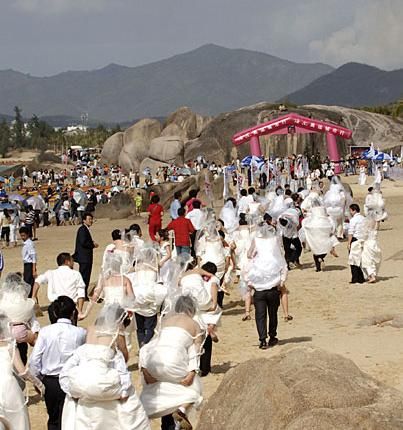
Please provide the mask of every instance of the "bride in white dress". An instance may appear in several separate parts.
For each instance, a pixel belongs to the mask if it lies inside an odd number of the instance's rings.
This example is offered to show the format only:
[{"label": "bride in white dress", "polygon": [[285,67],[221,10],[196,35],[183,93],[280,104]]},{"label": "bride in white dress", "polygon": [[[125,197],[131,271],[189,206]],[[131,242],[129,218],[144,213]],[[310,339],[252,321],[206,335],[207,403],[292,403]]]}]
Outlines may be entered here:
[{"label": "bride in white dress", "polygon": [[334,249],[339,243],[334,234],[335,230],[335,226],[331,217],[327,214],[326,209],[322,206],[320,200],[315,201],[313,201],[310,213],[302,222],[302,227],[304,231],[306,241],[313,254],[315,265],[318,272],[322,271],[322,265],[327,254],[330,253],[336,257],[338,256]]},{"label": "bride in white dress", "polygon": [[[79,320],[85,319],[89,314],[92,308],[101,297],[105,306],[113,304],[118,304],[127,311],[133,311],[135,304],[135,298],[130,280],[122,272],[124,269],[124,259],[121,255],[114,253],[108,253],[105,257],[102,272],[99,277],[97,286],[95,289],[90,302],[85,311],[78,316]],[[131,337],[132,333],[135,329],[134,318],[125,330],[126,341],[129,351],[131,348]]]},{"label": "bride in white dress", "polygon": [[140,397],[148,416],[152,418],[158,418],[172,413],[177,424],[184,429],[191,429],[192,427],[187,416],[189,409],[193,406],[200,406],[202,399],[202,389],[200,379],[198,375],[199,363],[204,334],[200,327],[194,320],[197,308],[195,301],[189,296],[179,296],[174,305],[173,311],[163,317],[159,334],[149,343],[140,350],[139,364],[143,377],[143,390]]},{"label": "bride in white dress", "polygon": [[366,217],[365,239],[364,239],[361,257],[361,267],[363,271],[364,275],[367,279],[368,283],[375,283],[377,274],[382,260],[382,253],[378,242],[378,238],[377,223],[376,219],[370,215]]},{"label": "bride in white dress", "polygon": [[219,280],[221,280],[225,273],[225,268],[226,256],[221,237],[218,233],[215,221],[210,221],[202,230],[196,241],[196,254],[198,258],[200,266],[208,262],[214,263],[217,267],[217,271],[216,275]]},{"label": "bride in white dress", "polygon": [[39,329],[39,324],[36,320],[34,310],[35,302],[32,298],[28,298],[29,287],[17,274],[10,273],[7,277],[0,290],[0,311],[3,311],[12,322],[12,334],[18,343],[29,343],[32,347],[35,343]]},{"label": "bride in white dress", "polygon": [[231,238],[233,233],[238,227],[238,220],[236,204],[236,200],[232,198],[228,198],[220,213],[220,218],[224,223],[224,227],[227,233]]},{"label": "bride in white dress", "polygon": [[134,307],[137,329],[137,334],[138,342],[140,347],[150,341],[153,336],[157,321],[157,315],[167,295],[167,286],[158,282],[159,258],[157,250],[152,247],[144,247],[137,252],[135,267],[135,272],[128,274],[132,284],[135,297],[135,302]]},{"label": "bride in white dress", "polygon": [[[0,372],[1,376],[0,391],[0,429],[13,430],[29,430],[30,426],[27,408],[24,396],[15,376],[13,368],[14,357],[17,352],[14,340],[11,333],[11,322],[4,313],[0,313]],[[23,368],[22,362],[20,365]]]},{"label": "bride in white dress", "polygon": [[[218,325],[222,314],[222,310],[217,303],[217,297],[219,281],[217,276],[201,268],[194,268],[196,269],[186,271],[181,278],[179,286],[180,288],[181,294],[191,296],[195,301],[199,312],[197,316],[197,320],[200,326],[207,329],[209,325],[216,326]],[[204,267],[213,265],[216,270],[214,263],[209,262],[202,266]]]},{"label": "bride in white dress", "polygon": [[364,212],[365,216],[369,216],[370,218],[375,220],[377,224],[376,227],[379,228],[379,223],[386,220],[388,216],[387,212],[385,209],[385,201],[381,192],[380,185],[376,184],[375,186],[368,189],[368,193],[365,200],[364,208]]},{"label": "bride in white dress", "polygon": [[253,240],[248,253],[249,258],[251,259],[245,270],[245,278],[247,283],[256,289],[266,289],[267,285],[280,285],[284,283],[287,277],[288,271],[286,262],[283,254],[277,234],[273,227],[262,223],[257,228],[256,235]]},{"label": "bride in white dress", "polygon": [[76,350],[65,364],[60,374],[60,386],[67,394],[63,410],[62,423],[62,430],[86,430],[90,428],[94,430],[150,430],[150,424],[143,407],[136,394],[121,349],[125,349],[125,342],[123,330],[127,323],[127,313],[117,304],[103,306],[93,326],[88,328],[87,342]]},{"label": "bride in white dress", "polygon": [[324,204],[326,208],[327,213],[332,219],[335,225],[336,229],[336,235],[338,239],[343,239],[344,235],[344,218],[346,202],[345,190],[339,179],[337,177],[333,177],[331,181],[330,188],[326,193],[324,197]]},{"label": "bride in white dress", "polygon": [[247,285],[245,278],[245,273],[244,269],[246,268],[249,261],[248,258],[248,254],[255,232],[248,223],[245,216],[241,214],[239,221],[239,228],[233,233],[233,240],[235,244],[235,250],[236,272],[239,277],[239,287],[241,296],[245,303],[245,313],[242,318],[243,321],[251,320],[250,314],[252,301],[251,292]]},{"label": "bride in white dress", "polygon": [[365,166],[360,166],[359,173],[358,184],[362,186],[364,186],[366,183],[367,177],[366,173],[366,169]]}]

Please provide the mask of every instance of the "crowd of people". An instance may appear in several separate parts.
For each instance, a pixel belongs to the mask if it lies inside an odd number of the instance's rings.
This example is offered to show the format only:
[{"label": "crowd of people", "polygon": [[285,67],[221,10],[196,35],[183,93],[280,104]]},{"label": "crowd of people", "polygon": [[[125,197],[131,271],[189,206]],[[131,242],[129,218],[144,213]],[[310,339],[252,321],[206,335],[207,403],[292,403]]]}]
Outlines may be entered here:
[{"label": "crowd of people", "polygon": [[[188,412],[202,402],[202,378],[210,374],[213,344],[219,342],[225,296],[233,293],[236,284],[245,305],[242,321],[250,321],[254,312],[259,349],[273,348],[278,342],[278,310],[281,306],[284,322],[290,321],[287,278],[289,270],[308,270],[301,263],[301,253],[311,251],[315,270],[321,272],[329,255],[337,259],[340,242],[345,241],[348,249],[352,283],[376,282],[382,253],[377,238],[380,223],[386,220],[385,202],[378,184],[369,188],[362,213],[350,192],[334,174],[324,187],[324,180],[310,175],[306,185],[293,191],[288,183],[264,189],[234,187],[240,194],[226,199],[220,212],[208,207],[198,196],[198,190],[191,190],[186,197],[177,191],[169,208],[169,221],[164,225],[164,209],[155,193],[148,207],[148,241],[138,223],[111,232],[111,243],[104,249],[101,271],[95,286],[91,289],[93,254],[98,245],[91,233],[93,214],[83,210],[73,255],[62,251],[56,258],[58,268],[38,274],[36,265],[37,259],[32,228],[27,225],[20,227],[19,234],[24,244],[22,251],[23,269],[22,273],[8,273],[0,289],[0,370],[4,378],[0,390],[0,423],[11,429],[29,429],[29,417],[21,387],[30,382],[44,398],[48,416],[48,429],[87,429],[90,422],[93,429],[149,429],[151,419],[161,419],[161,429],[192,429]],[[127,364],[133,351],[139,351],[139,367],[142,383],[141,395],[136,394]],[[40,327],[37,318],[39,290],[47,285],[49,326]],[[79,326],[93,313],[97,314],[94,322],[85,329]],[[33,347],[28,357],[28,345]]]}]

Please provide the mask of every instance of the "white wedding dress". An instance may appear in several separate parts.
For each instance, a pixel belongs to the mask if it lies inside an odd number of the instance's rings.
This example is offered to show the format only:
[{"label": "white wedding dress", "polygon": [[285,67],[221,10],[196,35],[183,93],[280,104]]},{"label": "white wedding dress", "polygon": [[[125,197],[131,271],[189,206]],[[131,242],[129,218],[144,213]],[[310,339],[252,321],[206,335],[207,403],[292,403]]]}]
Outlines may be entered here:
[{"label": "white wedding dress", "polygon": [[[146,430],[150,430],[150,424],[143,407],[134,390],[122,353],[104,345],[84,344],[77,349],[65,364],[60,375],[60,384],[63,391],[67,394],[63,409],[62,424],[62,430]],[[120,400],[121,397],[128,397],[127,400]]]},{"label": "white wedding dress", "polygon": [[132,287],[135,295],[135,304],[134,311],[140,315],[147,317],[150,317],[158,313],[159,310],[167,295],[167,288],[164,284],[157,283],[157,272],[153,270],[141,270],[128,274],[127,276],[132,283]]},{"label": "white wedding dress", "polygon": [[365,276],[370,277],[376,276],[379,270],[382,258],[382,253],[378,243],[377,236],[378,232],[375,230],[369,230],[367,239],[363,243],[361,258],[361,266]]},{"label": "white wedding dress", "polygon": [[199,355],[195,347],[192,336],[184,328],[174,327],[166,327],[161,329],[161,333],[140,349],[139,367],[147,370],[158,382],[151,384],[144,384],[140,399],[148,416],[152,418],[160,417],[174,412],[180,405],[191,404],[197,407],[203,401],[201,382],[199,376],[195,375],[192,385],[187,387],[180,384],[189,372],[198,368],[198,359]]},{"label": "white wedding dress", "polygon": [[360,167],[360,171],[358,180],[358,184],[362,186],[364,186],[366,183],[367,177],[365,167]]},{"label": "white wedding dress", "polygon": [[201,275],[197,274],[191,274],[183,277],[180,282],[181,294],[191,296],[196,301],[199,311],[198,315],[194,318],[202,328],[206,328],[207,324],[213,324],[218,325],[222,312],[221,308],[217,305],[213,311],[207,311],[212,307],[211,282],[215,282],[219,284],[219,280],[214,275],[210,281],[204,281]]},{"label": "white wedding dress", "polygon": [[387,219],[388,215],[385,209],[385,202],[382,193],[374,190],[374,191],[366,196],[364,207],[364,212],[365,216],[373,218],[376,221],[383,221]]},{"label": "white wedding dress", "polygon": [[324,204],[326,208],[327,213],[332,219],[336,228],[336,234],[338,238],[343,238],[343,234],[344,216],[345,211],[346,199],[343,187],[338,184],[331,184],[329,191],[325,194],[324,199]]},{"label": "white wedding dress", "polygon": [[259,290],[266,290],[268,285],[273,286],[281,285],[281,274],[285,271],[287,271],[287,265],[280,247],[279,241],[277,236],[273,236],[268,238],[254,237],[256,255],[252,259],[245,272],[245,277],[248,284]]},{"label": "white wedding dress", "polygon": [[334,230],[334,226],[331,220],[327,214],[325,208],[320,206],[320,207],[311,207],[311,214],[302,221],[302,227],[304,230],[306,242],[308,243],[309,247],[314,255],[321,255],[329,253],[332,248],[339,243],[333,234]]},{"label": "white wedding dress", "polygon": [[225,254],[221,239],[218,236],[217,239],[210,240],[209,238],[206,238],[204,242],[201,250],[199,255],[201,258],[201,265],[210,262],[214,263],[217,267],[217,271],[216,276],[220,279],[224,276],[225,270]]},{"label": "white wedding dress", "polygon": [[240,277],[239,282],[239,287],[241,296],[244,297],[248,291],[247,286],[244,275],[246,267],[249,261],[248,258],[248,252],[250,248],[254,235],[250,230],[248,226],[242,226],[234,233],[234,241],[236,245],[235,252],[236,259],[237,273]]},{"label": "white wedding dress", "polygon": [[[12,359],[10,351],[11,346],[0,346],[0,372],[1,376],[0,389],[0,429],[15,430],[29,430],[30,426],[27,408],[25,404],[25,399],[22,391],[13,373]],[[3,426],[2,419],[6,425]]]}]

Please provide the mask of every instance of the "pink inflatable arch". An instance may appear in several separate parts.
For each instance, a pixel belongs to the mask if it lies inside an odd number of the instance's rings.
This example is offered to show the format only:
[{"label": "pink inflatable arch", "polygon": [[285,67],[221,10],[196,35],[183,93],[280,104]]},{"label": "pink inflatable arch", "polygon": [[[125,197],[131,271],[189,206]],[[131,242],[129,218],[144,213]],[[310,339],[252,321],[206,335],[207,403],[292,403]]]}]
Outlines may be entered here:
[{"label": "pink inflatable arch", "polygon": [[[339,125],[309,118],[294,113],[290,113],[270,121],[241,131],[237,133],[232,137],[232,142],[236,147],[249,141],[250,145],[251,155],[261,156],[262,154],[259,137],[264,135],[277,134],[300,133],[326,133],[328,154],[331,161],[338,162],[340,158],[336,140],[336,136],[349,140],[352,136],[352,131]],[[336,173],[340,173],[340,167],[336,164]]]}]

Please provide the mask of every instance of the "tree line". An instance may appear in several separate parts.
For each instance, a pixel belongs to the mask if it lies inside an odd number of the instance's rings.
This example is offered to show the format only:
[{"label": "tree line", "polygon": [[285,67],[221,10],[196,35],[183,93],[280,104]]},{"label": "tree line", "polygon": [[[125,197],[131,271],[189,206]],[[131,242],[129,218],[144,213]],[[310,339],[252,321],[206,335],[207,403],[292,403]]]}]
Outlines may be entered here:
[{"label": "tree line", "polygon": [[27,121],[23,120],[22,111],[17,105],[14,109],[14,119],[10,125],[4,118],[0,125],[0,154],[4,159],[9,151],[14,150],[32,149],[43,152],[49,149],[53,149],[57,152],[66,151],[70,146],[77,145],[84,147],[100,147],[108,137],[120,130],[119,125],[112,129],[107,128],[101,124],[94,128],[88,128],[86,132],[84,131],[68,134],[62,129],[56,129],[35,115]]},{"label": "tree line", "polygon": [[398,101],[397,102],[386,105],[370,106],[366,106],[359,109],[367,111],[369,112],[381,114],[391,116],[395,118],[402,118],[403,116],[403,99],[402,99]]}]

